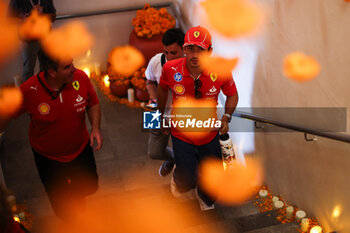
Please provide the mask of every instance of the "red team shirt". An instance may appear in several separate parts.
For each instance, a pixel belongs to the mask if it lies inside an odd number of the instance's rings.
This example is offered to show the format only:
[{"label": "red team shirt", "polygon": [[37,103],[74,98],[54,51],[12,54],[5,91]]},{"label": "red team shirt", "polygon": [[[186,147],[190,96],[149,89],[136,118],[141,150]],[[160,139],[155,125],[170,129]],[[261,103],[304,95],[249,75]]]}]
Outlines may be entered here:
[{"label": "red team shirt", "polygon": [[[67,84],[56,99],[52,98],[40,83],[36,75],[29,79],[20,86],[23,96],[23,101],[21,113],[26,112],[30,115],[31,121],[29,131],[29,136],[30,142],[34,150],[48,158],[62,162],[69,162],[79,155],[87,144],[89,140],[89,134],[86,127],[85,120],[85,116],[86,108],[95,105],[99,103],[96,93],[87,75],[82,70],[76,70],[72,83]],[[47,83],[44,77],[44,73],[40,72],[39,77],[44,84],[50,91],[55,92]]]},{"label": "red team shirt", "polygon": [[[173,102],[178,98],[195,97],[195,89],[194,78],[190,74],[186,66],[186,58],[181,58],[174,60],[168,61],[163,67],[162,76],[161,76],[159,85],[166,89],[171,89],[173,96]],[[236,87],[232,77],[225,77],[225,79],[219,79],[215,73],[202,73],[199,78],[202,83],[200,90],[202,94],[202,99],[211,99],[217,101],[220,90],[227,96],[234,96],[237,92]],[[195,138],[188,138],[172,127],[171,131],[174,136],[186,142],[196,145],[203,145],[209,143],[217,135],[217,131],[208,132],[208,136],[199,140]]]}]

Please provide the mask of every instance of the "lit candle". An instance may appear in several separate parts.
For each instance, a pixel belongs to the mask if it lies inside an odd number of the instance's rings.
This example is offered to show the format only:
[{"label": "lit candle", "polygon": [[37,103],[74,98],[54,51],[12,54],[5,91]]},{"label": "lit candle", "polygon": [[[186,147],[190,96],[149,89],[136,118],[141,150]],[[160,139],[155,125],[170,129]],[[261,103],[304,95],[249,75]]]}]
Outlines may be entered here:
[{"label": "lit candle", "polygon": [[301,231],[305,232],[308,231],[309,225],[309,219],[307,218],[303,218],[301,221]]},{"label": "lit candle", "polygon": [[16,205],[16,197],[13,195],[9,195],[7,198],[7,202],[8,202],[10,206]]},{"label": "lit candle", "polygon": [[268,191],[267,190],[263,190],[263,189],[259,191],[259,194],[260,198],[266,198],[268,194]]},{"label": "lit candle", "polygon": [[127,90],[128,94],[128,100],[130,103],[134,102],[135,97],[134,93],[134,89],[132,88],[130,88]]},{"label": "lit candle", "polygon": [[99,64],[98,62],[94,64],[95,72],[96,75],[99,76],[101,74],[100,63]]},{"label": "lit candle", "polygon": [[322,233],[322,228],[319,226],[314,226],[310,231],[310,233]]},{"label": "lit candle", "polygon": [[274,202],[279,201],[279,198],[277,196],[273,196],[272,199],[272,203],[276,203]]},{"label": "lit candle", "polygon": [[104,83],[104,84],[108,89],[110,85],[109,76],[108,75],[105,75],[103,79]]},{"label": "lit candle", "polygon": [[291,219],[293,216],[294,209],[293,206],[288,206],[286,209],[286,217],[287,219]]},{"label": "lit candle", "polygon": [[15,214],[14,213],[13,218],[16,222],[20,222],[20,221],[19,217]]},{"label": "lit candle", "polygon": [[300,220],[306,217],[306,212],[302,210],[298,210],[297,212],[296,210],[296,220]]},{"label": "lit candle", "polygon": [[279,201],[274,202],[273,205],[275,209],[279,209],[283,208],[284,204],[283,202],[278,200]]},{"label": "lit candle", "polygon": [[83,70],[90,79],[90,69],[86,67],[86,68],[83,69]]},{"label": "lit candle", "polygon": [[12,213],[13,212],[16,212],[17,208],[16,203],[16,197],[13,195],[11,195],[7,197],[7,201],[9,204],[11,208]]},{"label": "lit candle", "polygon": [[141,102],[140,105],[143,109],[145,106],[145,102]]}]

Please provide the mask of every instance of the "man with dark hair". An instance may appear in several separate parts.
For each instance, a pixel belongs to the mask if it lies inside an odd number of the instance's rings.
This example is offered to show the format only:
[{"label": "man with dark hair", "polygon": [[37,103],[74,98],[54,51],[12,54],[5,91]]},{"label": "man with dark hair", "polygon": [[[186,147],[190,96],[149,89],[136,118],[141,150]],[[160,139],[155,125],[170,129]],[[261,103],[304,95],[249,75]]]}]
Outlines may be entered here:
[{"label": "man with dark hair", "polygon": [[[11,0],[9,4],[8,15],[12,17],[18,18],[22,20],[28,17],[33,10],[37,10],[38,14],[44,14],[48,15],[52,22],[54,22],[56,15],[56,10],[52,0]],[[34,75],[34,71],[37,57],[40,49],[40,44],[38,40],[31,40],[27,41],[24,41],[23,46],[22,56],[23,62],[22,81],[24,82],[29,78]],[[39,63],[41,67],[41,65],[39,59]]]},{"label": "man with dark hair", "polygon": [[[165,33],[162,39],[163,47],[163,53],[159,53],[152,57],[146,69],[145,73],[147,80],[147,89],[150,99],[148,104],[153,104],[157,103],[157,87],[160,78],[163,65],[168,61],[182,57],[183,53],[182,46],[184,42],[184,32],[180,29],[168,29]],[[162,132],[158,129],[151,129],[148,144],[148,154],[152,159],[165,160],[165,161],[161,166],[159,170],[159,175],[164,176],[168,175],[172,170],[174,166],[173,156],[173,152],[171,148],[167,146],[168,144],[170,134],[166,134]]]},{"label": "man with dark hair", "polygon": [[[163,114],[168,96],[169,90],[172,90],[173,97],[172,102],[178,99],[187,100],[192,100],[199,105],[202,100],[218,102],[217,101],[220,90],[226,95],[225,112],[221,120],[221,126],[220,133],[223,134],[227,133],[229,128],[228,123],[235,108],[238,102],[238,96],[235,84],[232,75],[225,77],[217,77],[216,73],[209,73],[204,71],[199,62],[199,55],[204,52],[212,52],[211,34],[204,28],[199,26],[188,30],[185,36],[184,49],[185,58],[169,61],[164,65],[158,88],[158,108]],[[214,208],[214,201],[215,197],[210,197],[198,184],[198,166],[204,159],[209,157],[221,159],[221,149],[219,141],[219,130],[214,128],[209,128],[202,137],[192,137],[172,125],[171,131],[175,161],[176,165],[171,182],[171,191],[175,197],[184,195],[195,189],[201,210],[208,210]]]},{"label": "man with dark hair", "polygon": [[[102,137],[100,129],[101,113],[99,102],[95,91],[87,75],[82,71],[75,68],[71,60],[61,61],[54,61],[45,54],[40,52],[39,57],[45,70],[30,78],[20,86],[23,97],[23,103],[18,115],[27,112],[30,116],[29,138],[38,172],[41,180],[47,193],[53,209],[57,216],[62,219],[71,219],[75,217],[79,208],[84,206],[86,196],[95,193],[98,188],[98,176],[93,151],[99,150],[102,146]],[[85,121],[86,112],[91,124],[91,133],[88,132]],[[92,149],[95,140],[98,144]],[[0,122],[3,127],[5,122]],[[0,133],[2,129],[0,125]]]}]

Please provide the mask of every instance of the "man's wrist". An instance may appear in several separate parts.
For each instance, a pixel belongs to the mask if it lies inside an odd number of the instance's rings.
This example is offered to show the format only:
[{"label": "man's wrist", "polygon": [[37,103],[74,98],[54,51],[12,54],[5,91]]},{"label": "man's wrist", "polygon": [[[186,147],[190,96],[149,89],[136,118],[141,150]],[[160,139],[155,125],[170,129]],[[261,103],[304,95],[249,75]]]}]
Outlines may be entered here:
[{"label": "man's wrist", "polygon": [[229,121],[230,123],[232,116],[232,115],[228,113],[224,113],[226,114],[223,114],[222,119],[226,119],[228,123]]}]

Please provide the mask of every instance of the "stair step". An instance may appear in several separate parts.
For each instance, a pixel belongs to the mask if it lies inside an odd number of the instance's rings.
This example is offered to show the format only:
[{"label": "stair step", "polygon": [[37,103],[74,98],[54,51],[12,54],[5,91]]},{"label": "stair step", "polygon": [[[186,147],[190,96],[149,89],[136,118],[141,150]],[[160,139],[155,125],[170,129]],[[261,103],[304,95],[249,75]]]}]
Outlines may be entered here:
[{"label": "stair step", "polygon": [[254,205],[254,201],[250,201],[243,204],[235,206],[224,206],[217,204],[216,203],[217,208],[221,210],[226,220],[227,219],[235,219],[241,217],[258,214],[260,213],[257,207],[255,206]]},{"label": "stair step", "polygon": [[276,219],[278,213],[274,210],[271,211],[267,211],[267,212],[250,215],[241,217],[235,219],[237,229],[241,232],[246,232],[262,228],[264,228],[276,225],[280,225],[282,223]]},{"label": "stair step", "polygon": [[291,222],[293,223],[289,223],[283,224],[275,225],[263,228],[250,231],[246,231],[245,233],[296,233],[298,232],[299,224],[296,222]]}]

